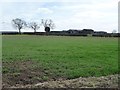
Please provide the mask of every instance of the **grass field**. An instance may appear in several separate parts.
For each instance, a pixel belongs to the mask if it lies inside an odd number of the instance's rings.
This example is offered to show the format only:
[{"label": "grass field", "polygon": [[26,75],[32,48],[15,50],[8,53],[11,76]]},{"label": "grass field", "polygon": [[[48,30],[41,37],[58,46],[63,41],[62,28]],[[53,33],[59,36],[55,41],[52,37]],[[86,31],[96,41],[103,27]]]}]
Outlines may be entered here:
[{"label": "grass field", "polygon": [[[46,36],[18,35],[13,35],[15,36],[9,35],[5,35],[1,38],[3,39],[2,45],[3,44],[2,58],[3,64],[3,82],[5,82],[8,80],[15,82],[15,80],[20,81],[19,83],[22,83],[22,80],[26,78],[26,82],[25,83],[29,82],[34,83],[31,81],[38,82],[42,81],[41,82],[53,79],[57,80],[58,79],[68,79],[77,78],[81,76],[85,77],[92,76],[99,76],[115,74],[118,72],[118,40],[117,38],[101,37],[79,37],[59,36]],[[14,77],[16,79],[10,79],[10,77]]]}]

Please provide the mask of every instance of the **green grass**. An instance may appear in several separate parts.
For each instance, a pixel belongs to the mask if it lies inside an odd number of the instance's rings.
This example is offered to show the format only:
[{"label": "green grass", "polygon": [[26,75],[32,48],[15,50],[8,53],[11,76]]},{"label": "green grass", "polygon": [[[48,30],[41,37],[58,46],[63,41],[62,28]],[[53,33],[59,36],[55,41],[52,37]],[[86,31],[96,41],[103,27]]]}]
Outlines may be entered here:
[{"label": "green grass", "polygon": [[[20,35],[13,35],[15,36],[10,35],[6,35],[2,37],[3,41],[2,40],[3,48],[2,46],[3,51],[2,54],[2,58],[3,62],[9,62],[14,61],[12,62],[23,60],[31,60],[35,62],[37,62],[37,64],[32,64],[33,68],[38,68],[42,67],[47,73],[44,77],[43,79],[47,80],[49,75],[51,74],[53,78],[54,77],[63,77],[71,79],[72,78],[76,78],[81,76],[85,77],[90,76],[99,76],[112,74],[116,74],[118,71],[118,42],[117,38],[112,38],[106,37],[108,38],[102,37],[79,37],[59,36],[44,36]],[[9,72],[6,68],[8,67],[4,66],[3,71],[5,68],[5,72]]]}]

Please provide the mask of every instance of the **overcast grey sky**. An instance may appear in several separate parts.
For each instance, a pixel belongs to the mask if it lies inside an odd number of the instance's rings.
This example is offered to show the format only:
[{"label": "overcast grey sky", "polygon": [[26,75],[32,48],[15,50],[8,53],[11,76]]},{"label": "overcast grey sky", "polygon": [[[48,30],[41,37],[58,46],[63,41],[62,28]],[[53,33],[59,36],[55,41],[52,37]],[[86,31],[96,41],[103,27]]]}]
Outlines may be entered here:
[{"label": "overcast grey sky", "polygon": [[[1,0],[1,8],[2,10],[0,20],[0,29],[3,30],[10,30],[14,29],[11,24],[11,20],[15,18],[19,18],[23,19],[28,22],[35,21],[39,23],[40,23],[41,19],[52,19],[54,22],[56,26],[55,31],[58,30],[78,29],[85,29],[83,28],[93,29],[96,31],[104,31],[111,32],[114,30],[118,30],[118,1],[120,0],[28,0],[30,1],[26,0]],[[37,31],[43,31],[43,27],[40,27],[42,28]],[[23,31],[25,31],[24,29]]]}]

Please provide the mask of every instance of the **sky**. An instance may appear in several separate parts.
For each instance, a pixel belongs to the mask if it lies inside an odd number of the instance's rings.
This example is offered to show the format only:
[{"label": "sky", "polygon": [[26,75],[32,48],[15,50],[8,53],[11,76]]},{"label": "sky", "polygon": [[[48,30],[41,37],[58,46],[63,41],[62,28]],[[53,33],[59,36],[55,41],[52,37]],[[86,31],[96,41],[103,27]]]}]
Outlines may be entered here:
[{"label": "sky", "polygon": [[[81,29],[79,30],[86,29],[92,29],[96,31],[102,31],[111,32],[114,30],[118,31],[118,1],[120,0],[1,0],[0,13],[1,17],[0,18],[0,31],[19,31],[15,29],[14,29],[11,23],[12,19],[19,18],[20,18],[26,21],[27,22],[34,22],[32,21],[39,23],[41,22],[41,19],[52,19],[55,24],[55,29],[51,30],[54,31],[59,31],[73,29]],[[35,31],[28,28],[24,29],[21,30],[23,31]],[[36,31],[44,31],[44,28],[41,26],[39,30]]]}]

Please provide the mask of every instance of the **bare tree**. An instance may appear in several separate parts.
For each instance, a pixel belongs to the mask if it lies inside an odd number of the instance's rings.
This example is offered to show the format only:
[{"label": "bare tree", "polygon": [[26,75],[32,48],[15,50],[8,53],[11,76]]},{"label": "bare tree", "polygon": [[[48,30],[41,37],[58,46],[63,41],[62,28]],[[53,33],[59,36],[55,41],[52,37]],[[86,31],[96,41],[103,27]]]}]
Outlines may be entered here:
[{"label": "bare tree", "polygon": [[20,35],[21,33],[21,29],[25,27],[26,26],[27,26],[26,22],[24,20],[17,18],[12,20],[12,25],[19,30]]},{"label": "bare tree", "polygon": [[117,31],[115,30],[113,30],[111,34],[112,37],[114,37]]},{"label": "bare tree", "polygon": [[46,32],[50,32],[50,29],[54,29],[55,27],[55,25],[51,19],[45,19],[47,20],[43,19],[42,18],[41,23],[44,27]]},{"label": "bare tree", "polygon": [[34,29],[34,32],[36,32],[36,30],[40,28],[39,24],[35,22],[30,22],[32,23],[29,23],[30,28]]},{"label": "bare tree", "polygon": [[114,30],[113,29],[112,33],[116,33],[118,31]]}]

